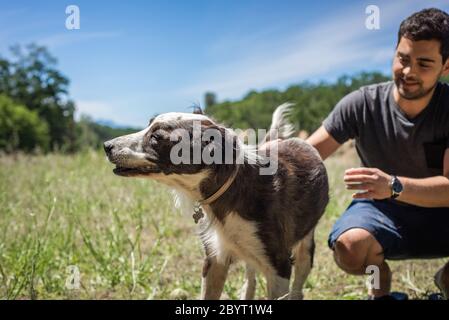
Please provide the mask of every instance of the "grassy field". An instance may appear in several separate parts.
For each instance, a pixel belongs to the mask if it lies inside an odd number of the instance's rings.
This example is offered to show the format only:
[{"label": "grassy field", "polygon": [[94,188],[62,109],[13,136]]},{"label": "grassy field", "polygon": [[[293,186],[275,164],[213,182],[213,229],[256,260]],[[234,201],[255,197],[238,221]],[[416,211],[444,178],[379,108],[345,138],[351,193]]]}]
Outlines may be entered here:
[{"label": "grassy field", "polygon": [[[195,299],[199,296],[203,251],[190,214],[183,214],[175,209],[168,189],[149,180],[120,178],[112,174],[112,168],[102,153],[89,152],[72,156],[66,156],[53,154],[42,156],[0,156],[0,299],[167,299],[174,298]],[[331,199],[326,212],[317,229],[316,240],[317,244],[314,268],[306,284],[305,299],[365,299],[365,277],[348,276],[337,268],[326,243],[331,226],[350,201],[350,192],[345,190],[342,182],[343,170],[357,165],[354,155],[350,152],[326,160],[331,186]],[[426,293],[436,291],[432,279],[433,274],[443,264],[443,260],[391,262],[394,277],[393,290],[406,292],[413,298],[424,298]],[[223,298],[237,299],[243,280],[242,265],[237,265],[231,269]],[[262,298],[265,294],[265,281],[259,276],[257,296]],[[80,288],[73,287],[73,268],[79,270]]]}]

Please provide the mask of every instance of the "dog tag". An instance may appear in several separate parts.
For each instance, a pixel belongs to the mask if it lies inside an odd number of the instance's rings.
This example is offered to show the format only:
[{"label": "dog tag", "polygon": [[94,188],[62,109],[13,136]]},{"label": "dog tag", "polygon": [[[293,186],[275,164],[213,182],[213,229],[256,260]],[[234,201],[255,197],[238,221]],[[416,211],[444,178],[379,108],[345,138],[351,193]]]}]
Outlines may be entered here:
[{"label": "dog tag", "polygon": [[192,216],[196,224],[197,224],[200,219],[204,217],[204,214],[200,205],[199,204],[195,204],[194,208],[194,212],[193,216]]}]

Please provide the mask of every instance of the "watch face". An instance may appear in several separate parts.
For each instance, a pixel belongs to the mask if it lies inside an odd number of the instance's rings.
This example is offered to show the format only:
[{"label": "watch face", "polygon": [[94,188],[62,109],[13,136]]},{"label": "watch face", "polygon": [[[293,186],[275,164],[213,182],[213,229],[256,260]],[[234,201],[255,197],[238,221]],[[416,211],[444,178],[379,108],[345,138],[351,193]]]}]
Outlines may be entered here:
[{"label": "watch face", "polygon": [[393,187],[393,191],[397,193],[403,192],[402,191],[403,187],[401,183],[398,179],[395,179],[392,186]]}]

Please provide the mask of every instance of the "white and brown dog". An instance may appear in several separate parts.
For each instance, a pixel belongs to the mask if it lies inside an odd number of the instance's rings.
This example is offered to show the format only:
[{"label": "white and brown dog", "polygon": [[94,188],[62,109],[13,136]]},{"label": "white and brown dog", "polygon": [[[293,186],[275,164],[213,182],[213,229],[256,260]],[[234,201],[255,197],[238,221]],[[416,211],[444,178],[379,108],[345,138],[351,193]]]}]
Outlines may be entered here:
[{"label": "white and brown dog", "polygon": [[[288,103],[276,108],[269,133],[257,147],[251,148],[243,144],[235,132],[219,124],[204,114],[168,113],[160,115],[151,120],[147,128],[134,134],[119,137],[104,143],[105,150],[110,161],[116,165],[114,173],[121,176],[151,178],[174,188],[190,200],[195,221],[199,220],[201,238],[205,248],[206,256],[203,268],[201,298],[206,299],[220,299],[230,264],[239,259],[247,263],[246,280],[242,294],[242,299],[253,299],[255,291],[255,272],[259,270],[267,279],[268,299],[284,298],[301,299],[303,285],[312,267],[314,251],[314,229],[323,213],[328,202],[328,181],[326,170],[318,153],[312,146],[298,138],[289,138],[293,133],[285,117],[289,107]],[[269,167],[276,162],[276,169],[269,174],[261,174],[261,170]],[[293,267],[294,279],[290,289],[290,279]],[[181,150],[184,158],[178,159]]]}]

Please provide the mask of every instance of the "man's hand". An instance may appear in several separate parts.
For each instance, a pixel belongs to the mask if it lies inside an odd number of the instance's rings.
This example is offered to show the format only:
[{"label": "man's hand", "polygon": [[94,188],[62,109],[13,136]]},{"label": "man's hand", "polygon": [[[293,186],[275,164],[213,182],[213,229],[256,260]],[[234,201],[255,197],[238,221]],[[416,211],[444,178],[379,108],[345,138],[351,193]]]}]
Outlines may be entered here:
[{"label": "man's hand", "polygon": [[352,195],[353,199],[367,198],[380,200],[391,197],[391,190],[390,186],[391,176],[388,174],[376,168],[352,168],[345,171],[344,180],[347,190],[364,190],[361,192],[357,192]]}]

